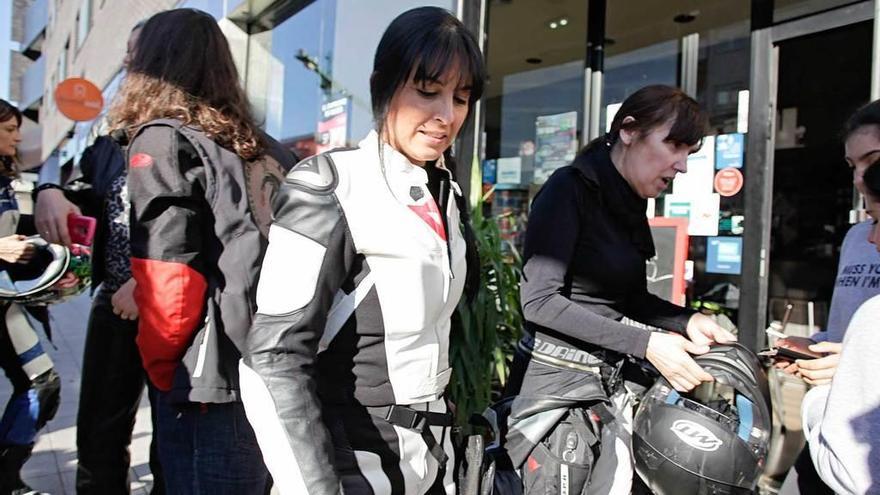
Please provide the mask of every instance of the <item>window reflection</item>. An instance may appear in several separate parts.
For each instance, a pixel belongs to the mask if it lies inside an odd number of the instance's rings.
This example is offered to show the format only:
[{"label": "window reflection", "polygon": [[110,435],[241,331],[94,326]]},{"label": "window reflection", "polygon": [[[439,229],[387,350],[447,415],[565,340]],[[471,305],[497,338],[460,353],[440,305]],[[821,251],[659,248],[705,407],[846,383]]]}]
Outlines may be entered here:
[{"label": "window reflection", "polygon": [[852,0],[774,0],[774,8],[773,19],[774,23],[778,23],[797,18],[849,4],[856,3]]},{"label": "window reflection", "polygon": [[502,250],[508,253],[521,251],[530,197],[555,169],[571,162],[582,143],[584,95],[584,56],[586,52],[587,6],[583,0],[563,0],[552,2],[536,0],[489,3],[487,57],[489,80],[484,100],[486,110],[485,139],[484,190],[495,189],[488,200],[491,215],[497,220],[503,241]]},{"label": "window reflection", "polygon": [[305,54],[323,71],[328,71],[332,66],[336,0],[316,0],[271,30],[251,36],[248,59],[247,82],[248,94],[257,116],[264,124],[266,132],[303,156],[308,156],[314,148],[314,137],[325,90],[321,86],[321,79],[316,71],[306,66],[297,56]]},{"label": "window reflection", "polygon": [[540,117],[575,112],[576,138],[580,139],[583,107],[583,59],[586,49],[586,6],[584,1],[568,0],[550,3],[537,0],[490,3],[487,58],[489,73],[489,83],[484,99],[486,107],[486,159],[523,157],[522,170],[517,185],[526,188],[534,179],[531,157],[536,145],[536,123]]},{"label": "window reflection", "polygon": [[433,5],[448,9],[456,8],[452,0],[436,0],[432,2],[413,0],[313,0],[271,30],[251,35],[248,55],[247,90],[256,114],[262,121],[268,133],[303,157],[334,147],[355,144],[373,128],[370,104],[369,80],[376,47],[384,30],[397,15],[412,8],[423,5]]}]

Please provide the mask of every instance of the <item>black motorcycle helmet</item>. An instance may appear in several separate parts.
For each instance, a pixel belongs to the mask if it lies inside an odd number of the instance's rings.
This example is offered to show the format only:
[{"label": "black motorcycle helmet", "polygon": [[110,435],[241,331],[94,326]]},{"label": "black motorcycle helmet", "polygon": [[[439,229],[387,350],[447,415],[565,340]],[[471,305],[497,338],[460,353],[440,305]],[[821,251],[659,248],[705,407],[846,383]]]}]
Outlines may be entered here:
[{"label": "black motorcycle helmet", "polygon": [[707,354],[695,357],[695,361],[715,378],[715,382],[705,382],[688,394],[680,394],[661,376],[644,396],[633,421],[633,449],[637,473],[653,492],[659,495],[684,494],[746,494],[754,492],[767,456],[772,425],[771,406],[766,372],[755,354],[739,344],[713,346]]}]

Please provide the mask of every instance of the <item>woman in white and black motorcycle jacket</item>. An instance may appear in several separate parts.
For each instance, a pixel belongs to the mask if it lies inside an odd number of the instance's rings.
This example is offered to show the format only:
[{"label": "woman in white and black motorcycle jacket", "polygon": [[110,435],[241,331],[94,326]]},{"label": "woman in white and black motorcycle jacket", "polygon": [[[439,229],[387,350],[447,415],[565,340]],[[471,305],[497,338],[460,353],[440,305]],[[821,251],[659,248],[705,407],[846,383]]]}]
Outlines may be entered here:
[{"label": "woman in white and black motorcycle jacket", "polygon": [[425,7],[404,12],[391,23],[379,43],[370,82],[375,129],[354,148],[335,150],[304,160],[290,172],[275,201],[275,217],[257,291],[257,314],[247,339],[240,368],[242,399],[273,478],[282,494],[396,494],[455,493],[450,435],[451,418],[443,397],[451,372],[448,361],[450,318],[462,294],[468,270],[466,232],[462,194],[447,165],[449,149],[484,85],[485,67],[476,40],[452,14],[439,8]]}]

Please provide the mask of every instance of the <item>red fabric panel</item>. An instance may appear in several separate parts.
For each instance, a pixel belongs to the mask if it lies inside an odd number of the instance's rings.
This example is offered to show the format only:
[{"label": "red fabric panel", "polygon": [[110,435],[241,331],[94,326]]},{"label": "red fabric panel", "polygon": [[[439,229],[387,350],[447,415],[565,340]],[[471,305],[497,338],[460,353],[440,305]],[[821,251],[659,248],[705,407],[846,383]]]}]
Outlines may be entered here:
[{"label": "red fabric panel", "polygon": [[430,197],[428,197],[423,205],[409,205],[409,208],[421,218],[442,240],[446,241],[446,234],[441,214],[434,200]]},{"label": "red fabric panel", "polygon": [[183,263],[136,258],[132,258],[132,272],[137,284],[134,294],[139,313],[139,326],[137,340],[144,367],[152,383],[160,390],[167,391],[171,389],[175,370],[202,320],[207,283],[202,274]]}]

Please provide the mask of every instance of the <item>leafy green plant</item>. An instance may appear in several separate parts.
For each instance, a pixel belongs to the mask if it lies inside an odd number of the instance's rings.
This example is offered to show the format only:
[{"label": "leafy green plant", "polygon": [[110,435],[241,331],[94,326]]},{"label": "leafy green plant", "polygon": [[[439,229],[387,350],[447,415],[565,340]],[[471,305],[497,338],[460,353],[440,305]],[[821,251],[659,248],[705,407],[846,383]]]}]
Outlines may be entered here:
[{"label": "leafy green plant", "polygon": [[480,274],[480,288],[473,302],[469,304],[463,299],[453,317],[450,347],[450,361],[453,371],[448,391],[451,400],[456,406],[456,422],[466,432],[470,430],[468,419],[473,413],[482,413],[506,382],[515,345],[521,334],[523,320],[519,299],[519,287],[521,268],[521,258],[512,246],[505,250],[496,218],[488,217],[483,214],[484,198],[480,198],[472,211],[472,223],[481,259]]}]

